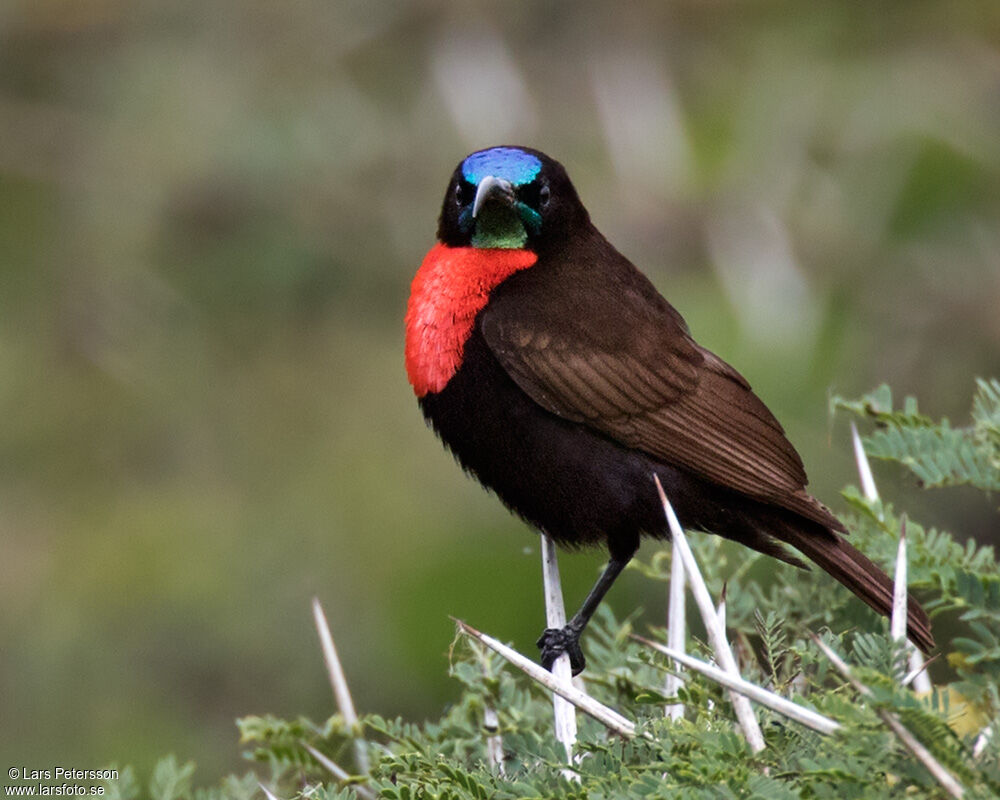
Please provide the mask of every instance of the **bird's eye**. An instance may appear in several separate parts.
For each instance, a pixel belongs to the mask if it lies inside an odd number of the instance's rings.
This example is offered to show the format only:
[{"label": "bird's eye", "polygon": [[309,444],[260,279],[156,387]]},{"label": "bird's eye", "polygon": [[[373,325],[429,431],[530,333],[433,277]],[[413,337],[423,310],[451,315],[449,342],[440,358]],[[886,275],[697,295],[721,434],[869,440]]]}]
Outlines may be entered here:
[{"label": "bird's eye", "polygon": [[460,181],[455,185],[454,192],[454,201],[457,207],[461,208],[473,201],[474,197],[474,187],[464,181]]},{"label": "bird's eye", "polygon": [[544,209],[548,206],[550,199],[550,195],[551,193],[548,184],[544,184],[539,191],[539,208]]}]

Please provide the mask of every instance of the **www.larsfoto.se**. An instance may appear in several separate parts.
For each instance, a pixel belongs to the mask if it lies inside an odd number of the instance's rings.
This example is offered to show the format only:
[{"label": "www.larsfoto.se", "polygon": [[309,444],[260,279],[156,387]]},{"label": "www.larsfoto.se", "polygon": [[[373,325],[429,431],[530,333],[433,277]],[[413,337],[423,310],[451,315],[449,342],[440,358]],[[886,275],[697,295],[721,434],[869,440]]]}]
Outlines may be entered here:
[{"label": "www.larsfoto.se", "polygon": [[102,785],[85,786],[80,784],[73,784],[67,783],[52,785],[39,783],[27,785],[9,785],[4,787],[6,797],[45,797],[68,796],[101,796],[106,794],[106,787]]}]

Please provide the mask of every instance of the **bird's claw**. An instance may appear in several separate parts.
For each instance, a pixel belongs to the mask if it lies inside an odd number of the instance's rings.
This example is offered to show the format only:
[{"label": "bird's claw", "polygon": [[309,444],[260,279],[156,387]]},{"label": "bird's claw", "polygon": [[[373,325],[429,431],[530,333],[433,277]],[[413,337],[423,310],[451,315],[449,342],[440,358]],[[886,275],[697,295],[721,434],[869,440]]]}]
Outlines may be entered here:
[{"label": "bird's claw", "polygon": [[541,666],[550,671],[557,658],[564,653],[569,656],[572,675],[577,675],[585,669],[586,661],[579,643],[580,632],[568,626],[562,628],[546,628],[536,643],[540,651]]}]

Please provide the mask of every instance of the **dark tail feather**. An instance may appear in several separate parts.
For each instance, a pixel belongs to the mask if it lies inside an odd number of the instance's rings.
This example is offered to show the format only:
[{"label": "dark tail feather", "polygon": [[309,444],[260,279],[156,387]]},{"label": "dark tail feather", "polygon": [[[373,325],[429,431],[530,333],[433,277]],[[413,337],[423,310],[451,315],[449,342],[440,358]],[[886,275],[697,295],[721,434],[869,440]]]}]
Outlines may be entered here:
[{"label": "dark tail feather", "polygon": [[[893,582],[879,567],[840,536],[827,531],[804,530],[788,525],[778,534],[782,540],[793,546],[846,587],[876,611],[886,616],[891,615],[893,592]],[[927,654],[934,648],[934,641],[928,616],[918,602],[909,596],[907,626],[908,638]]]}]

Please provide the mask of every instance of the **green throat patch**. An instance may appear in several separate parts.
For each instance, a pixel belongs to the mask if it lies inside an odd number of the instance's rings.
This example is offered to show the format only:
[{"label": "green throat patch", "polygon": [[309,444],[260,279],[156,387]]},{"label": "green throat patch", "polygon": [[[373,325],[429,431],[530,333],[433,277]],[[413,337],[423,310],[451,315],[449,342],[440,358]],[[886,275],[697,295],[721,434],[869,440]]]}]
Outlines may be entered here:
[{"label": "green throat patch", "polygon": [[471,243],[474,247],[518,249],[524,247],[528,237],[525,227],[517,208],[495,203],[487,205],[477,217]]}]

